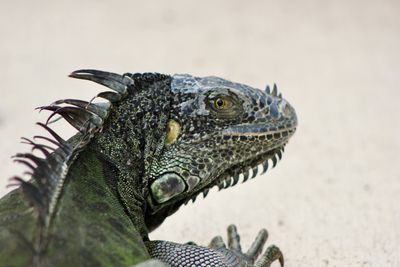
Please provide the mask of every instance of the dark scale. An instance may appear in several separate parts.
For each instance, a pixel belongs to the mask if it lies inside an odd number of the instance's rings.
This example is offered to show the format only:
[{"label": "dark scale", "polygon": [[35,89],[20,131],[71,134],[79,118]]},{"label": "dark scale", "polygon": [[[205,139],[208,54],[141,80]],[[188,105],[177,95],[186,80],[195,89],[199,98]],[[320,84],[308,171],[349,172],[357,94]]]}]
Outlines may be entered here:
[{"label": "dark scale", "polygon": [[[122,75],[94,70],[82,70],[71,73],[71,77],[94,81],[111,89],[96,96],[107,102],[101,104],[96,101],[89,102],[72,99],[65,99],[40,108],[53,112],[49,119],[56,115],[64,118],[80,132],[68,141],[63,140],[45,124],[40,124],[54,139],[49,142],[58,149],[54,152],[45,145],[29,139],[24,140],[45,155],[45,159],[26,153],[17,154],[16,160],[31,168],[33,184],[18,177],[12,178],[22,186],[0,200],[0,263],[7,262],[8,266],[48,267],[53,266],[134,266],[139,263],[144,267],[150,266],[149,258],[159,259],[156,266],[165,266],[162,262],[174,267],[198,266],[217,267],[253,266],[267,238],[266,230],[262,230],[247,253],[241,251],[238,232],[234,226],[228,226],[228,246],[218,237],[213,239],[209,247],[149,240],[148,233],[156,228],[169,216],[190,200],[194,202],[198,194],[207,195],[211,187],[226,188],[239,184],[239,176],[246,182],[262,171],[257,166],[262,165],[263,171],[275,166],[282,156],[283,149],[297,128],[297,118],[294,110],[278,92],[275,86],[264,91],[216,77],[196,77],[186,74],[172,76],[155,73],[127,73]],[[276,258],[283,264],[283,257],[278,248],[271,245],[256,263],[257,267],[268,267]]]}]

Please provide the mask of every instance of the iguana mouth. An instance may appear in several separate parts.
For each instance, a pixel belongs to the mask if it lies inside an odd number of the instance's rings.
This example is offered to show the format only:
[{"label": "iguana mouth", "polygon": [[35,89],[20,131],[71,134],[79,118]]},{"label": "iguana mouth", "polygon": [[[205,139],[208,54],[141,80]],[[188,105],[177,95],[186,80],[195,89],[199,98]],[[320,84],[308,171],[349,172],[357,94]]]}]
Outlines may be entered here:
[{"label": "iguana mouth", "polygon": [[294,133],[296,129],[297,125],[297,123],[293,123],[291,126],[280,129],[275,128],[273,127],[269,127],[264,124],[249,124],[234,126],[224,130],[222,135],[241,136],[264,136],[276,134],[289,133]]},{"label": "iguana mouth", "polygon": [[281,159],[283,154],[286,143],[282,144],[282,145],[268,151],[254,158],[250,159],[246,162],[237,164],[226,171],[220,175],[218,179],[214,182],[205,186],[196,192],[184,202],[185,206],[191,199],[193,203],[201,192],[204,198],[207,196],[211,188],[217,186],[219,190],[234,186],[239,183],[239,179],[243,183],[251,179],[255,178],[258,174],[262,175],[268,170],[274,168]]}]

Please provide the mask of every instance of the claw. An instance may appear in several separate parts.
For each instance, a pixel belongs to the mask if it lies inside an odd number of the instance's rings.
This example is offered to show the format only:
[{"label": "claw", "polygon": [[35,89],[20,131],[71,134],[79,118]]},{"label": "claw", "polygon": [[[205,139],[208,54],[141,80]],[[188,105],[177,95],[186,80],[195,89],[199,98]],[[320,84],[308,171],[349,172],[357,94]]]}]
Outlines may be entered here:
[{"label": "claw", "polygon": [[246,253],[243,253],[241,248],[240,241],[240,237],[237,230],[236,226],[232,224],[228,226],[227,230],[228,242],[227,241],[228,247],[224,242],[221,236],[217,236],[213,238],[208,246],[211,249],[219,251],[225,259],[229,259],[230,261],[235,260],[234,266],[270,267],[273,262],[279,260],[281,267],[285,266],[284,265],[284,260],[283,255],[280,249],[274,245],[269,246],[257,261],[257,258],[261,253],[266,242],[268,237],[268,233],[266,229],[260,230],[256,238]]},{"label": "claw", "polygon": [[246,255],[253,263],[256,260],[262,251],[263,248],[266,242],[268,237],[268,233],[266,229],[261,229],[251,246],[246,253]]},{"label": "claw", "polygon": [[226,246],[221,236],[217,236],[213,238],[210,243],[208,247],[210,248],[217,249],[222,248],[226,248]]},{"label": "claw", "polygon": [[269,246],[262,256],[257,262],[255,265],[255,267],[270,267],[270,266],[274,261],[279,260],[281,267],[284,267],[284,258],[282,253],[279,248],[273,245]]},{"label": "claw", "polygon": [[227,229],[228,233],[228,248],[236,251],[241,252],[240,237],[237,231],[237,229],[235,225],[229,225]]}]

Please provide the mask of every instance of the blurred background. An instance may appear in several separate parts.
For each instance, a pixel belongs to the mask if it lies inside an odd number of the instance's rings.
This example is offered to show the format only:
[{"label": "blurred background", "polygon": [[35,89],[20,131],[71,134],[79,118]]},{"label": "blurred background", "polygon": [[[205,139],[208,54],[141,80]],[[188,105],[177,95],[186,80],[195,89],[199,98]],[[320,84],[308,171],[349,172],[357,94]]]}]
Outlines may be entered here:
[{"label": "blurred background", "polygon": [[[270,233],[269,244],[276,244],[283,250],[288,266],[400,266],[400,106],[400,1],[312,1],[161,1],[14,1],[1,0],[0,5],[0,196],[7,192],[8,178],[23,171],[22,167],[12,163],[10,155],[29,149],[19,143],[19,137],[41,133],[35,122],[44,120],[47,114],[38,114],[34,108],[62,98],[89,99],[102,90],[97,84],[66,78],[71,71],[82,68],[95,68],[119,73],[132,72],[190,73],[198,76],[215,75],[260,88],[275,82],[297,111],[300,123],[297,132],[287,147],[283,160],[274,170],[249,182],[220,192],[212,191],[206,199],[201,199],[181,209],[152,234],[150,238],[184,242],[191,240],[204,245],[216,234],[224,235],[229,223],[236,223],[241,235],[243,248],[248,248],[259,229],[266,227]],[[75,132],[64,122],[55,127],[66,138]]]}]

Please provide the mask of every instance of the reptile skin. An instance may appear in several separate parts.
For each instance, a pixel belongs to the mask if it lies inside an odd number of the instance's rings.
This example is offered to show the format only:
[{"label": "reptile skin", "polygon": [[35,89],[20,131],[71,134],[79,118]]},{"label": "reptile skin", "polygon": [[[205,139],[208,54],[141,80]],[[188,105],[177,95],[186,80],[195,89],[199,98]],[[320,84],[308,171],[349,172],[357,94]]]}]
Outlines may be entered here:
[{"label": "reptile skin", "polygon": [[[19,187],[0,199],[0,266],[142,266],[219,266],[223,267],[244,266],[266,267],[278,259],[283,266],[283,255],[277,247],[271,246],[262,254],[267,237],[266,229],[261,231],[248,251],[242,252],[239,235],[234,225],[228,226],[228,247],[220,237],[215,237],[207,248],[193,244],[177,244],[166,241],[149,241],[148,233],[158,227],[162,222],[190,200],[194,201],[199,194],[206,196],[210,188],[217,186],[221,189],[236,185],[240,180],[246,181],[275,166],[281,158],[285,146],[297,128],[297,117],[294,109],[281,95],[274,86],[272,92],[268,86],[264,91],[216,77],[196,77],[186,74],[173,76],[155,73],[117,74],[94,70],[80,70],[72,73],[70,77],[94,81],[107,87],[112,91],[101,92],[90,102],[72,99],[62,99],[39,109],[52,111],[47,122],[38,124],[49,133],[50,137],[38,136],[23,141],[44,156],[30,153],[18,153],[14,160],[27,166],[30,181],[17,176],[12,178],[13,184]],[[60,116],[78,130],[78,134],[65,141],[48,127]]]}]

